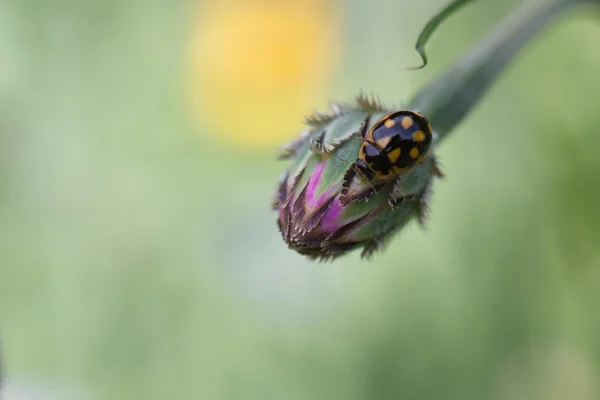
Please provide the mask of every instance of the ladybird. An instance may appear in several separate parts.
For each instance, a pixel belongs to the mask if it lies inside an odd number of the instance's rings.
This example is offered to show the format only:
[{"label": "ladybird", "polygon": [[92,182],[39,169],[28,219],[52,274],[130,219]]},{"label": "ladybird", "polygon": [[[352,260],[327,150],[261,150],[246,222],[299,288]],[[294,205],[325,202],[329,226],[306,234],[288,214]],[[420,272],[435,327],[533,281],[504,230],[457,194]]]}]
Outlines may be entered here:
[{"label": "ladybird", "polygon": [[356,167],[365,178],[369,180],[378,179],[382,181],[388,181],[392,179],[396,179],[402,174],[422,163],[427,156],[432,143],[433,136],[431,124],[423,115],[415,111],[408,111],[404,110],[391,113],[377,121],[366,133],[363,138],[363,142],[360,148]]}]

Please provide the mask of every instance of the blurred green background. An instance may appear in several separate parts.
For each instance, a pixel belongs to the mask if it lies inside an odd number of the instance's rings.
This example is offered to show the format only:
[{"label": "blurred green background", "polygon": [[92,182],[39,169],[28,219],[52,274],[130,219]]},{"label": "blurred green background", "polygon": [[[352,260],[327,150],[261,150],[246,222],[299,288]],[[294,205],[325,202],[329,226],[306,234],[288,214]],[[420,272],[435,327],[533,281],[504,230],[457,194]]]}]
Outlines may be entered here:
[{"label": "blurred green background", "polygon": [[[483,0],[465,8],[440,29],[429,47],[431,64],[424,71],[406,72],[401,68],[419,63],[413,45],[422,26],[446,1],[352,0],[304,3],[226,0],[204,4],[191,1],[49,0],[45,1],[3,0],[0,6],[0,338],[8,384],[82,390],[93,399],[535,399],[600,399],[600,113],[600,63],[598,14],[575,13],[553,25],[523,50],[486,98],[437,151],[448,178],[435,184],[429,226],[425,232],[412,223],[373,262],[362,262],[356,253],[330,264],[311,263],[287,249],[278,232],[270,202],[277,178],[287,165],[274,159],[277,147],[300,131],[303,115],[326,107],[328,99],[349,100],[361,89],[379,94],[384,103],[403,104],[420,87],[454,60],[520,2]],[[240,14],[252,33],[240,29]],[[321,27],[304,31],[295,26]]]}]

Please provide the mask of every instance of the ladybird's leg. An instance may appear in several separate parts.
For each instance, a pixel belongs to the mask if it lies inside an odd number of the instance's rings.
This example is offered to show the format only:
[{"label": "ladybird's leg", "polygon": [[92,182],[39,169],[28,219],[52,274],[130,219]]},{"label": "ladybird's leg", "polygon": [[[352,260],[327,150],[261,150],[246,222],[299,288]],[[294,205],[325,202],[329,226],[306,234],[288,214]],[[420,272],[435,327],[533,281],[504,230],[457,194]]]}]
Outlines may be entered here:
[{"label": "ladybird's leg", "polygon": [[[392,209],[396,207],[400,202],[403,202],[406,195],[400,190],[401,186],[402,179],[402,175],[398,175],[392,168],[393,173],[396,177],[388,192],[388,203]],[[396,192],[400,192],[402,196],[400,200],[395,195]]]},{"label": "ladybird's leg", "polygon": [[395,193],[400,184],[400,181],[403,179],[399,176],[390,187],[390,189],[388,192],[387,198],[389,204],[392,209],[396,207],[400,201],[396,198]]},{"label": "ladybird's leg", "polygon": [[403,178],[402,176],[397,176],[397,178],[394,182],[390,187],[388,194],[388,202],[391,208],[395,207],[399,204],[412,200],[417,197],[414,195],[409,195],[401,191],[401,186]]}]

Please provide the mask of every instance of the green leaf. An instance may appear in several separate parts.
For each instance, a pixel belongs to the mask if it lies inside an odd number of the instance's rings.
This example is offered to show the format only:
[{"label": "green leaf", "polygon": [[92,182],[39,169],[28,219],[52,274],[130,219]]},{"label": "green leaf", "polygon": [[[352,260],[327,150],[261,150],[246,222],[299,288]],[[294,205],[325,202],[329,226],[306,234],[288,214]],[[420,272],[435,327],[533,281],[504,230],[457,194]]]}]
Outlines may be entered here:
[{"label": "green leaf", "polygon": [[416,67],[408,67],[407,70],[416,70],[424,68],[428,64],[428,59],[424,47],[441,23],[449,17],[449,16],[468,3],[475,0],[455,0],[443,9],[428,22],[422,31],[417,41],[415,48],[422,58],[423,64]]},{"label": "green leaf", "polygon": [[456,63],[445,71],[428,85],[421,89],[409,103],[409,108],[423,113],[431,122],[440,140],[447,136],[475,106],[497,79],[521,48],[525,45],[548,24],[574,7],[589,4],[600,4],[600,0],[551,0],[544,2],[528,2],[517,9]]}]

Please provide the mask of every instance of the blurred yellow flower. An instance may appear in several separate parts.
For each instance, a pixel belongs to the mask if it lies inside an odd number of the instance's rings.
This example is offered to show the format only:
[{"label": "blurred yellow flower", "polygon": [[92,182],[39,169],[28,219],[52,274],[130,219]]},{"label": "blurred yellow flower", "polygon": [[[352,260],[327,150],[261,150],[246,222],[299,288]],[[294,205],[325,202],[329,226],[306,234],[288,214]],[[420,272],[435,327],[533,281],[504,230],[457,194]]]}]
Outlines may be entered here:
[{"label": "blurred yellow flower", "polygon": [[316,104],[322,104],[323,87],[329,78],[338,57],[337,44],[335,38],[338,26],[333,0],[278,1],[252,0],[231,0],[203,6],[201,14],[196,20],[191,45],[191,66],[188,84],[194,114],[203,127],[217,137],[245,147],[276,147],[283,141],[298,134],[303,116],[313,110]]}]

